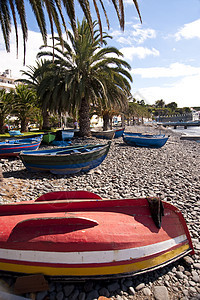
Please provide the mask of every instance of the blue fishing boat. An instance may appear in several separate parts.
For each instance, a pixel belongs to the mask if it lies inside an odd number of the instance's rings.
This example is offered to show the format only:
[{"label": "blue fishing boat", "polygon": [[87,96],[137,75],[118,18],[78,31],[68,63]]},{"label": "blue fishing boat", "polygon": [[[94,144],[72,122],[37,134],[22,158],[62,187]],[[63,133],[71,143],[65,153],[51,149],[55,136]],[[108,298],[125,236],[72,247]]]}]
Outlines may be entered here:
[{"label": "blue fishing boat", "polygon": [[41,143],[41,139],[35,140],[29,140],[28,142],[26,138],[26,141],[22,140],[11,140],[3,142],[0,142],[0,157],[17,156],[18,156],[21,151],[28,150],[37,150],[39,147]]},{"label": "blue fishing boat", "polygon": [[41,140],[43,139],[43,134],[34,134],[32,135],[25,135],[27,136],[23,135],[19,136],[7,137],[9,136],[2,137],[0,138],[0,142],[10,142],[12,143],[13,141],[17,142],[15,141],[24,142],[28,142],[32,141]]},{"label": "blue fishing boat", "polygon": [[122,136],[124,132],[125,128],[121,128],[116,130],[115,129],[115,133],[114,138],[117,138],[122,137]]},{"label": "blue fishing boat", "polygon": [[38,141],[42,141],[43,137],[42,133],[41,135],[34,135],[28,136],[15,140],[16,141],[21,142],[19,143],[24,143]]},{"label": "blue fishing boat", "polygon": [[149,134],[144,135],[140,133],[124,133],[123,136],[123,141],[127,144],[133,146],[139,147],[156,148],[160,148],[165,145],[169,137],[168,135],[166,138],[166,136],[162,134],[156,135],[147,135]]},{"label": "blue fishing boat", "polygon": [[23,163],[28,170],[37,172],[40,171],[49,171],[54,174],[74,174],[80,172],[86,172],[96,167],[101,164],[106,157],[108,153],[110,147],[111,141],[106,144],[86,145],[79,145],[69,146],[61,148],[47,150],[31,151],[24,151],[20,153],[20,157]]},{"label": "blue fishing boat", "polygon": [[56,136],[55,140],[59,141],[63,141],[72,139],[74,136],[74,131],[68,130],[59,130],[56,132]]},{"label": "blue fishing boat", "polygon": [[18,130],[12,130],[10,131],[7,132],[11,135],[9,136],[17,136],[24,135]]}]

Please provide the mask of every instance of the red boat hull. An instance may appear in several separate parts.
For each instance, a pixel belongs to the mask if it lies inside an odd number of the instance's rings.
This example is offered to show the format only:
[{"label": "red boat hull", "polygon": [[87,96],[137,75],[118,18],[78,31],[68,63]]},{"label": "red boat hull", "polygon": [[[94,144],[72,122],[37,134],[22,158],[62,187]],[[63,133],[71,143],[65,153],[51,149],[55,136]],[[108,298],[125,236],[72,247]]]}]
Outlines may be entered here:
[{"label": "red boat hull", "polygon": [[35,202],[4,205],[0,206],[0,225],[2,229],[0,236],[0,269],[4,271],[30,274],[41,273],[49,276],[60,277],[67,279],[75,279],[123,276],[137,274],[163,266],[189,253],[193,253],[193,247],[187,226],[181,213],[172,204],[164,203],[165,214],[160,230],[156,227],[151,217],[147,199],[132,199],[110,200],[94,199],[94,194],[85,194],[82,196],[82,200],[74,198],[70,200],[63,199],[67,194],[59,197],[59,201],[52,199],[53,193]]}]

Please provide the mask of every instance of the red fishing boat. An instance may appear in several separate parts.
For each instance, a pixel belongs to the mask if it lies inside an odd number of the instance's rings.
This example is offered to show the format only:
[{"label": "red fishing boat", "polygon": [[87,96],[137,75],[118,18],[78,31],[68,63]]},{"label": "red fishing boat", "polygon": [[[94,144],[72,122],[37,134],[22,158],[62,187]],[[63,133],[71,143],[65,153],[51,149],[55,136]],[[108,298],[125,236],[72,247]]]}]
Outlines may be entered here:
[{"label": "red fishing boat", "polygon": [[164,266],[188,254],[193,254],[194,252],[189,232],[185,221],[180,211],[171,204],[158,200],[156,208],[164,208],[164,215],[161,222],[160,211],[153,207],[154,213],[153,216],[150,198],[106,200],[93,193],[82,191],[74,192],[55,192],[46,194],[34,201],[0,205],[0,270],[5,272],[29,274],[41,273],[47,276],[72,280],[77,280],[97,278],[106,278],[128,276],[143,273]]}]

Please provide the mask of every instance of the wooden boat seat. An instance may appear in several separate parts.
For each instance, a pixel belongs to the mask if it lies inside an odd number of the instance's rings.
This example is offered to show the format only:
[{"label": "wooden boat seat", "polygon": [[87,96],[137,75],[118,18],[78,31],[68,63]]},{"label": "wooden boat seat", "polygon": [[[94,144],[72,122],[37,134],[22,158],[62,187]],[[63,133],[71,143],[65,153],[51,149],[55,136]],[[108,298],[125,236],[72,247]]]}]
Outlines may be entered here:
[{"label": "wooden boat seat", "polygon": [[75,153],[82,153],[80,151],[73,149],[72,152]]}]

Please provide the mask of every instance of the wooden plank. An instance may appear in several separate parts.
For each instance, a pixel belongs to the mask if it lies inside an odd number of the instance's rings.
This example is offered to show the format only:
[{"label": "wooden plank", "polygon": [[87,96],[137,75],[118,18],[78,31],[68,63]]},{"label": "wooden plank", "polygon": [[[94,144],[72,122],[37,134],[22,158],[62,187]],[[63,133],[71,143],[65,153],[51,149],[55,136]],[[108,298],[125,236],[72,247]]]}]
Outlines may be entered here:
[{"label": "wooden plank", "polygon": [[17,294],[21,294],[35,292],[44,291],[48,290],[48,282],[47,282],[42,274],[38,274],[34,275],[31,275],[19,277],[16,280],[14,287],[14,293]]}]

